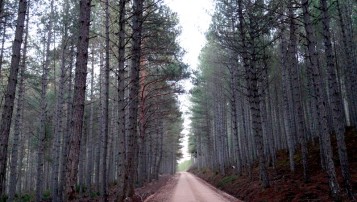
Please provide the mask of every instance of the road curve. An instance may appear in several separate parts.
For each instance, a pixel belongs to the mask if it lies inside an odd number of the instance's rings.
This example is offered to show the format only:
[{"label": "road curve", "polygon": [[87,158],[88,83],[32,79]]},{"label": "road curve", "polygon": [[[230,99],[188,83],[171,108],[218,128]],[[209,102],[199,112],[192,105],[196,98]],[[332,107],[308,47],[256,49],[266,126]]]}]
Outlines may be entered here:
[{"label": "road curve", "polygon": [[239,200],[211,186],[207,183],[190,173],[186,172],[181,172],[178,182],[175,188],[171,198],[171,202],[184,202],[182,201],[189,202],[226,202],[239,201]]}]

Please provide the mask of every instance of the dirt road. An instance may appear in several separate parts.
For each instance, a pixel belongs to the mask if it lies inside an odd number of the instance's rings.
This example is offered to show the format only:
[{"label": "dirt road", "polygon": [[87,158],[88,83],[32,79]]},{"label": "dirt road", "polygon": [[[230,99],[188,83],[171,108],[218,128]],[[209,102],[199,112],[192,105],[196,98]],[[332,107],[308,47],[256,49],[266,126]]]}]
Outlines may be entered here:
[{"label": "dirt road", "polygon": [[145,202],[206,202],[238,202],[239,200],[213,187],[204,181],[197,177],[189,173],[185,172],[180,172],[175,181],[170,183],[161,189],[153,196],[148,198]]}]

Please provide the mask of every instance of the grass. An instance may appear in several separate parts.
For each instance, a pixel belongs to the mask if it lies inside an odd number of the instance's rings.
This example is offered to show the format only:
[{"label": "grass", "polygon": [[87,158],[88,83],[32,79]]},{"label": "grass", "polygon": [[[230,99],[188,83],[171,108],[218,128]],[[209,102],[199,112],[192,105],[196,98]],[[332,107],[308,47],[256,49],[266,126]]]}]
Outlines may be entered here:
[{"label": "grass", "polygon": [[218,183],[217,186],[220,188],[222,188],[229,184],[233,183],[234,181],[238,179],[239,178],[235,175],[229,175],[231,176],[226,176],[221,179]]}]

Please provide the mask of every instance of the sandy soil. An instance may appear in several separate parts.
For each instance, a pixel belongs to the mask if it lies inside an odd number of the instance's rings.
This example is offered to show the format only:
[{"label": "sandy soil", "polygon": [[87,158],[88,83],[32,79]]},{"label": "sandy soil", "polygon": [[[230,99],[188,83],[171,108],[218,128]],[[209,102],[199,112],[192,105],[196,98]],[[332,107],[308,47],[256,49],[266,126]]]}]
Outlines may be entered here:
[{"label": "sandy soil", "polygon": [[184,202],[182,201],[189,202],[238,202],[239,200],[213,187],[204,181],[193,175],[189,173],[185,172],[179,173],[170,181],[155,194],[148,198],[145,202],[161,202],[165,201],[169,202]]}]

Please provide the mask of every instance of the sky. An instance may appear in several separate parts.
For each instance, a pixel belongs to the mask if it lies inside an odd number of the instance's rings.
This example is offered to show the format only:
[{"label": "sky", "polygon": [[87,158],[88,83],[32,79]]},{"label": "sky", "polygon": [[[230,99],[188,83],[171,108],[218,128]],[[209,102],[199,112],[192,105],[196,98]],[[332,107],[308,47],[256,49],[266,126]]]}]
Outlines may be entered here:
[{"label": "sky", "polygon": [[[182,32],[179,38],[179,43],[186,53],[183,58],[184,62],[188,64],[191,69],[197,69],[199,53],[205,44],[206,40],[205,33],[208,29],[209,25],[211,21],[211,15],[214,9],[213,0],[165,0],[166,4],[171,8],[171,10],[177,13],[179,18],[179,22],[181,27]],[[188,111],[190,105],[188,91],[193,87],[189,80],[185,80],[183,85],[187,93],[179,96],[179,100],[181,105],[181,109],[184,115],[184,129],[182,133],[185,135],[183,143],[183,147],[182,151],[185,157],[179,161],[188,160],[190,157],[188,153],[188,143],[189,125],[190,123]]]}]

